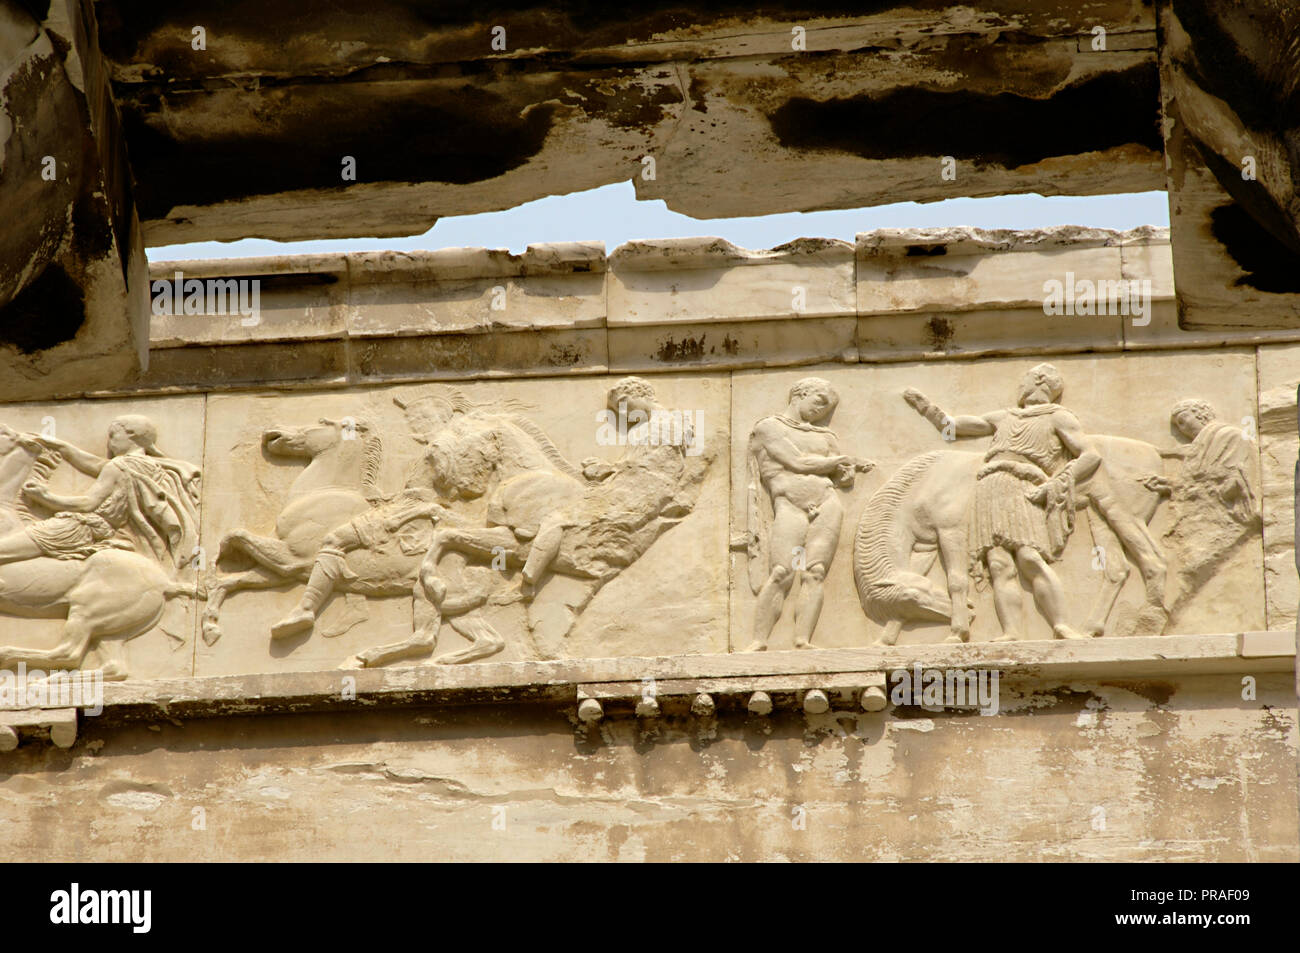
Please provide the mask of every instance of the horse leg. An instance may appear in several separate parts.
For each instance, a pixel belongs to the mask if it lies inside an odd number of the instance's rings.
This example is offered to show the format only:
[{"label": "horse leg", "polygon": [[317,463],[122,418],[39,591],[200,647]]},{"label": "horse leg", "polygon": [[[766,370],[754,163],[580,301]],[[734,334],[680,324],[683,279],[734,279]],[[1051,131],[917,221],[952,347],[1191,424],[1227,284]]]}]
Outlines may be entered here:
[{"label": "horse leg", "polygon": [[488,657],[501,651],[505,645],[505,641],[489,623],[475,612],[464,616],[451,617],[448,621],[452,628],[471,642],[470,646],[459,651],[450,653],[435,660],[437,664],[456,664],[469,662]]},{"label": "horse leg", "polygon": [[898,618],[892,618],[887,621],[885,625],[882,633],[876,641],[876,645],[891,646],[896,644],[902,629],[903,624],[903,620]]},{"label": "horse leg", "polygon": [[259,537],[242,530],[236,530],[226,535],[220,542],[218,561],[237,555],[243,555],[254,563],[254,568],[244,572],[217,576],[209,585],[208,598],[202,618],[202,634],[206,644],[214,644],[221,636],[219,621],[220,611],[227,596],[236,591],[267,589],[305,580],[310,571],[310,564],[292,552],[284,541],[277,538]]},{"label": "horse leg", "polygon": [[246,572],[217,576],[210,581],[208,587],[208,597],[202,619],[202,635],[205,643],[212,646],[221,636],[219,621],[220,612],[226,598],[234,592],[249,590],[263,590],[285,586],[297,581],[302,581],[306,573],[306,565],[300,573],[286,577],[274,572],[268,568],[260,566]]},{"label": "horse leg", "polygon": [[[340,668],[375,668],[398,661],[429,654],[435,650],[442,619],[441,599],[429,599],[431,614],[422,626],[415,627],[412,636],[408,639],[363,650],[344,662]],[[418,592],[422,587],[418,581],[415,588]]]},{"label": "horse leg", "polygon": [[950,636],[944,641],[958,643],[968,642],[970,637],[971,609],[969,598],[969,556],[967,549],[965,533],[959,529],[939,530],[938,537],[939,552],[947,583],[950,618]]},{"label": "horse leg", "polygon": [[1102,573],[1102,580],[1083,628],[1085,633],[1095,638],[1104,635],[1105,625],[1121,591],[1130,574],[1130,567],[1120,542],[1107,521],[1091,507],[1085,512],[1094,546],[1092,563]]},{"label": "horse leg", "polygon": [[95,632],[94,621],[87,616],[85,609],[75,605],[70,611],[57,645],[48,649],[29,649],[12,646],[0,646],[0,668],[11,668],[24,663],[28,668],[41,667],[49,670],[78,668],[84,660]]}]

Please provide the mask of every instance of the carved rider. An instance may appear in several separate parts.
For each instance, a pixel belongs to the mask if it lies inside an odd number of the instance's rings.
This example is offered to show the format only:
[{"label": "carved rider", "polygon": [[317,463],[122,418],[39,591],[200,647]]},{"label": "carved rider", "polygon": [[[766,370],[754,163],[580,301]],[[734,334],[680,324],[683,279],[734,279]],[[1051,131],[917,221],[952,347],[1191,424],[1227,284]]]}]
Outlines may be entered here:
[{"label": "carved rider", "polygon": [[1024,639],[1023,596],[1018,580],[1023,579],[1033,594],[1034,602],[1057,638],[1078,639],[1089,638],[1065,623],[1066,607],[1063,586],[1050,564],[1060,558],[1074,523],[1074,488],[1094,473],[1102,460],[1073,414],[1058,404],[1064,385],[1058,370],[1046,362],[1031,369],[1022,379],[1017,406],[985,414],[950,417],[911,387],[904,392],[904,399],[948,439],[989,436],[993,438],[977,477],[972,506],[969,540],[973,568],[986,564],[991,577],[996,612],[1004,634],[997,641]]},{"label": "carved rider", "polygon": [[29,436],[96,480],[83,496],[52,493],[40,481],[27,481],[22,490],[28,500],[55,512],[54,516],[31,524],[0,539],[0,563],[47,557],[58,559],[84,559],[105,548],[119,548],[151,555],[167,569],[179,568],[191,558],[197,541],[200,469],[189,463],[165,457],[156,447],[157,431],[151,420],[136,414],[116,418],[108,427],[107,460],[54,437]]},{"label": "carved rider", "polygon": [[[750,435],[748,454],[749,479],[747,508],[750,554],[750,582],[757,595],[752,644],[745,651],[764,651],[797,575],[801,574],[800,593],[793,616],[795,647],[808,649],[824,602],[823,586],[837,546],[844,511],[836,490],[852,488],[856,471],[867,472],[874,464],[839,454],[835,434],[826,426],[840,398],[827,381],[812,377],[798,381],[790,390],[785,411],[759,420]],[[760,494],[765,491],[770,501],[770,512]]]},{"label": "carved rider", "polygon": [[677,439],[662,441],[653,430],[667,411],[657,403],[655,391],[645,379],[628,376],[616,382],[607,393],[606,409],[628,421],[625,452],[615,463],[589,457],[583,461],[583,473],[588,482],[581,497],[547,516],[541,523],[521,572],[521,591],[530,597],[559,553],[566,530],[579,526],[602,526],[608,531],[599,535],[607,544],[594,548],[586,557],[598,570],[624,566],[636,559],[632,535],[658,517],[679,518],[689,513],[692,503],[680,497],[685,457],[697,437],[688,425]]}]

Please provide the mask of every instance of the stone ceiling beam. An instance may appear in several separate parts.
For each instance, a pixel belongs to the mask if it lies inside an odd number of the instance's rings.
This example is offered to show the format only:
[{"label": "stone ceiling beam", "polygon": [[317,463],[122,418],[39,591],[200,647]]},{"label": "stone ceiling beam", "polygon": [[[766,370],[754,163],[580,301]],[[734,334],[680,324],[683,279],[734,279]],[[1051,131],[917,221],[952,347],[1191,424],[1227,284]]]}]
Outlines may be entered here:
[{"label": "stone ceiling beam", "polygon": [[[1163,187],[1154,11],[1140,0],[1095,0],[1083,3],[993,0],[958,6],[936,1],[693,6],[656,2],[627,11],[596,4],[445,5],[379,2],[364,9],[309,0],[246,11],[239,5],[199,2],[159,5],[106,0],[99,6],[136,174],[149,244],[261,237],[282,239],[423,233],[441,216],[506,209],[534,199],[632,180],[640,196],[699,219],[1009,193],[1088,194]],[[356,180],[343,178],[344,159],[356,159]],[[289,27],[289,19],[314,23],[310,34]],[[1104,48],[1095,48],[1095,27],[1105,29]]]},{"label": "stone ceiling beam", "polygon": [[94,381],[110,386],[136,374],[146,364],[149,334],[146,260],[131,193],[130,172],[105,64],[99,54],[92,5],[82,0],[0,1],[0,209],[5,210],[0,236],[0,372],[6,398],[36,397]]}]

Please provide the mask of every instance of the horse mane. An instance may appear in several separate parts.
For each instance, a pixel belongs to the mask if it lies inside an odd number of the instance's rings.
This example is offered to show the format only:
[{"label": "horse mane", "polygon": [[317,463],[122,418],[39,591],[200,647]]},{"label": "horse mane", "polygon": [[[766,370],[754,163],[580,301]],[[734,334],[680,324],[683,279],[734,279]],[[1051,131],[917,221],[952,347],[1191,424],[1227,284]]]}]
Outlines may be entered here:
[{"label": "horse mane", "polygon": [[537,425],[527,418],[515,413],[507,413],[502,416],[515,426],[524,431],[537,445],[550,462],[561,472],[578,480],[582,480],[581,472],[565,459],[558,449],[544,432]]},{"label": "horse mane", "polygon": [[892,550],[890,538],[894,519],[900,508],[904,497],[919,477],[930,468],[942,451],[934,450],[913,458],[897,471],[870,497],[863,510],[854,540],[853,573],[856,587],[864,609],[871,616],[876,603],[889,600],[888,583],[894,573],[907,567],[894,565],[890,556]]},{"label": "horse mane", "polygon": [[[62,461],[63,457],[61,453],[38,444],[39,450],[32,464],[29,477],[43,484],[47,483],[49,478],[53,472]],[[12,504],[14,510],[23,522],[30,523],[39,521],[42,517],[32,512],[29,504],[23,495],[19,494]]]},{"label": "horse mane", "polygon": [[378,434],[372,433],[365,437],[362,446],[362,456],[361,475],[363,494],[368,498],[379,495],[378,482],[381,469],[383,450],[382,440]]}]

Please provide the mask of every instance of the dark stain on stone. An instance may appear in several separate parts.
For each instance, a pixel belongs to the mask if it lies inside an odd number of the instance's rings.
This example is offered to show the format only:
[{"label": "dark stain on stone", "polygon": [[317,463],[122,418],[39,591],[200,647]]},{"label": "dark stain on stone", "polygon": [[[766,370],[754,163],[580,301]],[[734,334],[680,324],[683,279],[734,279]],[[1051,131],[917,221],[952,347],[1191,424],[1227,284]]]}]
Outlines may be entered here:
[{"label": "dark stain on stone", "polygon": [[[1216,0],[1173,0],[1172,9],[1191,41],[1192,58],[1178,63],[1200,88],[1225,101],[1248,128],[1278,132],[1300,126],[1300,98],[1297,94],[1297,78],[1300,74],[1300,9],[1289,3],[1275,3],[1242,16],[1239,7]],[[1243,50],[1242,39],[1253,48]]]},{"label": "dark stain on stone", "polygon": [[1238,204],[1227,204],[1215,208],[1210,215],[1212,235],[1244,273],[1233,282],[1234,286],[1246,286],[1268,293],[1281,294],[1300,293],[1300,259],[1257,222]]},{"label": "dark stain on stone", "polygon": [[1157,681],[1137,680],[1139,681],[1102,681],[1101,685],[1109,687],[1116,687],[1139,695],[1157,706],[1167,705],[1176,692],[1176,686],[1172,683]]},{"label": "dark stain on stone", "polygon": [[25,288],[0,310],[0,345],[12,345],[26,355],[45,350],[75,338],[85,321],[84,299],[80,287],[58,263],[46,267],[38,278]]},{"label": "dark stain on stone", "polygon": [[467,84],[449,94],[444,87],[437,96],[419,84],[398,84],[381,92],[369,86],[362,95],[341,85],[263,91],[257,109],[263,120],[257,132],[230,133],[214,139],[197,136],[178,138],[140,106],[124,115],[123,121],[138,186],[136,197],[143,219],[161,219],[177,205],[210,205],[245,197],[308,189],[339,189],[354,184],[342,178],[344,156],[355,158],[356,183],[393,182],[441,182],[461,185],[492,179],[526,163],[542,149],[557,108],[549,103],[526,110],[498,95]]},{"label": "dark stain on stone", "polygon": [[733,339],[728,335],[724,335],[722,346],[724,353],[731,356],[738,355],[740,348],[740,343],[737,339]]},{"label": "dark stain on stone", "polygon": [[1244,179],[1236,162],[1220,155],[1189,135],[1187,141],[1228,194],[1269,235],[1273,243],[1280,243],[1288,248],[1294,256],[1300,257],[1300,231],[1289,213],[1280,206],[1260,181]]},{"label": "dark stain on stone", "polygon": [[667,117],[666,106],[678,104],[682,101],[682,95],[675,86],[667,85],[656,86],[651,92],[639,87],[620,88],[610,91],[608,83],[597,79],[583,84],[575,104],[591,118],[599,118],[618,128],[650,131]]},{"label": "dark stain on stone", "polygon": [[943,351],[948,348],[954,333],[954,329],[950,321],[943,317],[935,316],[929,319],[926,324],[926,330],[929,349],[933,351]]},{"label": "dark stain on stone", "polygon": [[939,243],[941,244],[921,244],[908,246],[906,252],[906,257],[915,257],[938,256],[946,255],[947,251],[947,244]]},{"label": "dark stain on stone", "polygon": [[583,351],[578,345],[557,343],[551,344],[547,357],[548,363],[554,366],[575,366],[583,362]]},{"label": "dark stain on stone", "polygon": [[1011,93],[942,92],[918,88],[895,89],[877,98],[863,95],[820,102],[804,97],[792,98],[770,114],[771,129],[786,148],[848,152],[868,159],[921,158],[949,155],[986,167],[1017,168],[1057,156],[1072,156],[1136,143],[1157,153],[1164,147],[1159,125],[1158,73],[1155,62],[1097,76],[1069,86],[1049,98],[1035,99]]},{"label": "dark stain on stone", "polygon": [[658,350],[653,356],[657,361],[668,362],[697,361],[703,359],[706,353],[705,347],[706,335],[701,335],[698,339],[690,337],[685,338],[679,343],[671,336],[661,344]]},{"label": "dark stain on stone", "polygon": [[[800,0],[793,4],[753,4],[738,0],[714,0],[688,3],[683,0],[646,0],[630,5],[597,0],[566,0],[560,4],[543,0],[374,0],[362,6],[340,4],[335,0],[300,0],[290,5],[269,4],[262,0],[179,0],[170,4],[151,0],[100,0],[96,6],[102,48],[110,59],[128,63],[143,55],[168,71],[174,65],[189,76],[212,68],[213,57],[194,56],[188,44],[192,25],[201,24],[207,29],[209,51],[217,52],[221,43],[264,48],[267,36],[304,38],[304,24],[310,24],[323,52],[342,40],[364,43],[379,51],[391,50],[395,35],[439,38],[439,34],[459,37],[463,52],[492,56],[490,25],[506,25],[508,49],[584,50],[650,40],[671,31],[766,19],[792,23],[824,17],[858,17],[898,8],[940,10],[950,5],[950,0]],[[175,54],[173,61],[162,59],[169,46]]]},{"label": "dark stain on stone", "polygon": [[38,22],[42,22],[47,18],[49,9],[49,0],[18,0],[18,5],[24,9]]}]

